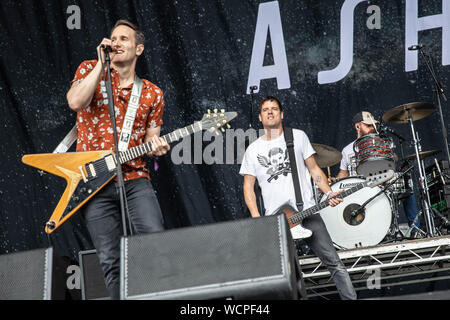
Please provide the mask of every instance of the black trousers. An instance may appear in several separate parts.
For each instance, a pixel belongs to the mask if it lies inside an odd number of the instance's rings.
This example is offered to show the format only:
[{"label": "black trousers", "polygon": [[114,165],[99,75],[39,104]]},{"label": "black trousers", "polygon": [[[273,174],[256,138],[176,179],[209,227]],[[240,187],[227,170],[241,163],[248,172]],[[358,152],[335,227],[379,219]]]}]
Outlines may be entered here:
[{"label": "black trousers", "polygon": [[[111,182],[90,200],[84,207],[84,216],[103,271],[107,288],[111,298],[115,300],[120,299],[120,239],[123,234],[122,217],[120,210],[120,202],[117,187],[117,182]],[[164,230],[162,214],[155,192],[149,180],[145,178],[140,178],[125,182],[125,189],[133,234],[154,232]]]},{"label": "black trousers", "polygon": [[328,232],[320,214],[316,214],[302,220],[302,225],[313,232],[313,235],[309,238],[303,239],[306,243],[327,268],[332,276],[342,300],[355,300],[357,296],[348,273],[345,267],[339,257],[333,245],[332,240]]}]

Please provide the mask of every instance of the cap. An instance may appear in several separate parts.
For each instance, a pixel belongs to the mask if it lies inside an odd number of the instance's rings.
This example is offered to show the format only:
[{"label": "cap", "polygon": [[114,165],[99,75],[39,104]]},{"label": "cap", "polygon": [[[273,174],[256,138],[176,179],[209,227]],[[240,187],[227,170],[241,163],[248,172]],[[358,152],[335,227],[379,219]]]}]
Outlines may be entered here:
[{"label": "cap", "polygon": [[353,124],[360,122],[362,122],[366,124],[371,125],[378,123],[380,122],[376,120],[375,120],[371,113],[366,111],[362,111],[360,112],[359,112],[354,116],[352,120]]}]

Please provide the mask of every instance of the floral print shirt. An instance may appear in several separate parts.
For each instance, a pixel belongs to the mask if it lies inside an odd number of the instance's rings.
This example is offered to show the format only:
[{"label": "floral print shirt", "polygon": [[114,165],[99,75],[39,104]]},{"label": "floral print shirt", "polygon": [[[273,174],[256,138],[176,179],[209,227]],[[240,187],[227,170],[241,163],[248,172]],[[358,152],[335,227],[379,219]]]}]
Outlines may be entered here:
[{"label": "floral print shirt", "polygon": [[[106,99],[102,95],[100,82],[104,80],[102,76],[92,100],[88,107],[77,112],[77,126],[78,130],[77,141],[77,152],[106,150],[115,150],[112,124],[109,113],[109,107]],[[148,80],[142,79],[143,83],[142,91],[136,116],[128,148],[134,147],[142,144],[148,128],[155,128],[163,124],[164,99],[163,92],[155,85]],[[118,72],[111,67],[112,88],[114,97],[116,124],[119,137],[126,112],[133,84],[125,88],[121,88]],[[148,170],[145,166],[145,161],[141,156],[122,165],[122,169],[125,181],[143,177],[150,178]],[[71,83],[82,80],[91,72],[97,63],[97,60],[83,61],[78,68],[74,78]]]}]

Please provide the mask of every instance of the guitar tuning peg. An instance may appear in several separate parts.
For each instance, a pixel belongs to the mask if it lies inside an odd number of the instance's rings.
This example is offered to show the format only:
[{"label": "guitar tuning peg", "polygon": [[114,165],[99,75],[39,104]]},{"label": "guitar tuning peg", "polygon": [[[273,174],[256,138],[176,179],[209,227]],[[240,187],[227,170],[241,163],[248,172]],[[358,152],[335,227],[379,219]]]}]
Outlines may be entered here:
[{"label": "guitar tuning peg", "polygon": [[207,109],[207,114],[208,112],[207,117],[208,118],[210,118],[211,110],[209,109]]},{"label": "guitar tuning peg", "polygon": [[217,131],[219,130],[215,130],[215,134],[218,136],[221,134]]},{"label": "guitar tuning peg", "polygon": [[221,126],[221,130],[224,134],[225,133],[225,129],[222,127]]},{"label": "guitar tuning peg", "polygon": [[225,109],[221,109],[221,113],[224,114],[225,113]]},{"label": "guitar tuning peg", "polygon": [[218,113],[218,109],[216,107],[214,110],[214,113],[218,114],[216,113]]},{"label": "guitar tuning peg", "polygon": [[231,129],[231,127],[228,123],[227,125],[226,123],[227,129]]}]

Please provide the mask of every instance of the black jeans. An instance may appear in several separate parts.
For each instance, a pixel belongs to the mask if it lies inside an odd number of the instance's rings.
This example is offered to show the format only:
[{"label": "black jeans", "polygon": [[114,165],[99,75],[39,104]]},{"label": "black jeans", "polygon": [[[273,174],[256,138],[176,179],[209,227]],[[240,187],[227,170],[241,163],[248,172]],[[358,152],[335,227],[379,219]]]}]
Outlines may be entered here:
[{"label": "black jeans", "polygon": [[331,274],[338,290],[341,299],[346,300],[355,300],[357,296],[348,273],[345,267],[339,257],[332,243],[332,240],[320,215],[321,214],[316,214],[307,218],[302,221],[302,225],[313,232],[312,237],[304,239],[306,243],[327,268]]},{"label": "black jeans", "polygon": [[[111,298],[115,300],[120,299],[120,239],[123,234],[122,219],[120,208],[120,202],[117,187],[117,182],[112,182],[106,186],[87,203],[84,208],[84,216],[103,271],[107,288]],[[124,182],[133,234],[154,232],[164,230],[161,210],[156,196],[152,186],[149,180],[145,178],[140,178]]]}]

